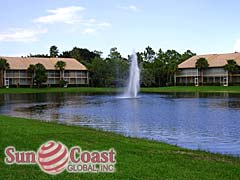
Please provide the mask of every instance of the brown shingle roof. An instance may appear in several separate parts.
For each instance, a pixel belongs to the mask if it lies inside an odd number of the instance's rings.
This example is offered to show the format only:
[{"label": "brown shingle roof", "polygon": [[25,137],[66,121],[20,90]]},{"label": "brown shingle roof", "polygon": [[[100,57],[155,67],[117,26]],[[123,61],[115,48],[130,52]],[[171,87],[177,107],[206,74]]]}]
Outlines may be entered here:
[{"label": "brown shingle roof", "polygon": [[206,58],[208,62],[210,68],[211,67],[223,67],[226,63],[227,65],[227,60],[231,59],[235,60],[238,65],[240,66],[240,53],[230,53],[226,54],[216,54],[200,55],[194,56],[190,58],[178,65],[178,68],[195,68],[195,65],[196,61],[200,58]]},{"label": "brown shingle roof", "polygon": [[34,64],[40,63],[44,65],[47,70],[56,70],[55,65],[57,61],[62,61],[66,62],[66,65],[65,70],[87,70],[87,68],[82,64],[75,59],[71,58],[46,58],[28,57],[1,57],[5,59],[6,59],[10,66],[10,69],[19,69],[24,70],[28,68],[30,64]]}]

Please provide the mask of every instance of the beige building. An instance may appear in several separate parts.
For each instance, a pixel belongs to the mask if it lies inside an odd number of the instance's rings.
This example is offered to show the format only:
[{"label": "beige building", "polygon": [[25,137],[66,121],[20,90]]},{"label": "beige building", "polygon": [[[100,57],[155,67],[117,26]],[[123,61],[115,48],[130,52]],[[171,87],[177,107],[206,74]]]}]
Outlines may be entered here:
[{"label": "beige building", "polygon": [[[230,53],[226,54],[216,54],[200,55],[194,56],[185,61],[178,65],[178,67],[179,71],[176,73],[175,78],[175,84],[178,85],[193,85],[197,86],[201,83],[202,84],[207,84],[228,86],[229,83],[236,84],[240,84],[240,72],[237,72],[231,75],[231,83],[229,80],[229,72],[225,70],[224,71],[224,67],[227,63],[227,60],[235,60],[238,66],[240,66],[240,53]],[[195,66],[196,63],[199,58],[204,58],[208,61],[209,67],[206,69],[201,73],[199,71]]]},{"label": "beige building", "polygon": [[69,85],[75,85],[73,86],[82,85],[87,85],[89,81],[88,78],[88,72],[86,67],[75,59],[71,58],[46,58],[26,57],[2,57],[2,58],[6,59],[9,64],[10,68],[4,72],[3,83],[4,86],[29,86],[31,83],[31,75],[27,70],[30,64],[34,65],[40,63],[46,68],[48,77],[47,82],[44,83],[44,85],[52,86],[53,85],[58,85],[60,80],[60,71],[55,68],[55,64],[59,61],[64,61],[66,64],[65,69],[63,75],[64,80],[68,82]]}]

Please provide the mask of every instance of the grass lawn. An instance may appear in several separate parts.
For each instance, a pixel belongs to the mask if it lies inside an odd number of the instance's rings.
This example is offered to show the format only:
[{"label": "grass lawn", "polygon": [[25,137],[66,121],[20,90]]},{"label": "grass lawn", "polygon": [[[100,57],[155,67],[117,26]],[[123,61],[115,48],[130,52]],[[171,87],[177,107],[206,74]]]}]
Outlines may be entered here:
[{"label": "grass lawn", "polygon": [[240,86],[230,86],[226,87],[222,86],[197,86],[199,87],[193,86],[172,86],[170,87],[166,87],[148,88],[141,88],[141,92],[150,93],[167,92],[223,92],[236,93],[240,93]]},{"label": "grass lawn", "polygon": [[[123,92],[124,88],[107,88],[87,87],[76,87],[62,88],[56,87],[54,88],[0,88],[0,94],[9,93],[48,93],[53,92],[51,93],[58,92],[65,92],[74,93],[78,92],[97,93],[110,93]],[[193,86],[173,86],[169,87],[165,87],[147,88],[141,88],[141,92],[147,93],[151,93],[172,92],[223,92],[236,93],[240,93],[240,86],[231,86],[227,87],[219,86],[201,86],[197,87]]]},{"label": "grass lawn", "polygon": [[0,88],[0,94],[15,93],[48,93],[63,92],[67,92],[72,93],[81,92],[86,93],[84,92],[95,93],[103,93],[107,92],[108,93],[112,93],[117,92],[117,89],[115,88],[104,88],[80,87],[75,87],[63,88],[57,87],[54,87],[50,88]]},{"label": "grass lawn", "polygon": [[[0,164],[0,179],[87,179],[167,179],[178,180],[208,179],[225,180],[230,179],[232,180],[240,178],[240,159],[236,158],[199,151],[192,151],[163,143],[134,138],[130,138],[112,133],[99,131],[88,128],[62,125],[54,123],[49,123],[26,119],[9,117],[0,115]],[[60,141],[70,147],[76,145],[80,146],[83,150],[103,150],[113,148],[117,151],[117,163],[116,165],[117,171],[111,174],[105,173],[92,174],[88,173],[83,174],[79,173],[75,174],[70,174],[65,171],[59,175],[53,176],[43,173],[37,165],[13,165],[9,166],[4,164],[4,151],[5,147],[11,145],[16,147],[16,150],[37,150],[40,145],[49,140]]]}]

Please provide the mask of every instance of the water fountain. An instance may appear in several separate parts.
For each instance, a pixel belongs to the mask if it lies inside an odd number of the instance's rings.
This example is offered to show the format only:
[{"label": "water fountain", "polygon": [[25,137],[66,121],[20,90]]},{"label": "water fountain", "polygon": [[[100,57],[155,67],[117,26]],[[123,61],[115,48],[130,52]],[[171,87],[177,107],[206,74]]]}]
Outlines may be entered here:
[{"label": "water fountain", "polygon": [[128,86],[127,86],[124,94],[123,97],[128,98],[137,98],[138,93],[140,88],[140,71],[138,65],[137,55],[136,54],[134,50],[131,56],[131,61],[129,77],[128,82]]}]

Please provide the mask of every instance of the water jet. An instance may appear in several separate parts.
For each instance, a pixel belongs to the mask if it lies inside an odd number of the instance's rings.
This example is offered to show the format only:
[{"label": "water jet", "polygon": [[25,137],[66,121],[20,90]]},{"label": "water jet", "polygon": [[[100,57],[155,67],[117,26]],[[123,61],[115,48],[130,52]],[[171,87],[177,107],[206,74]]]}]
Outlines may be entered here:
[{"label": "water jet", "polygon": [[137,56],[134,50],[133,52],[130,59],[131,61],[129,74],[128,85],[125,90],[123,97],[126,98],[136,98],[138,97],[138,93],[140,88],[140,71],[139,69]]}]

